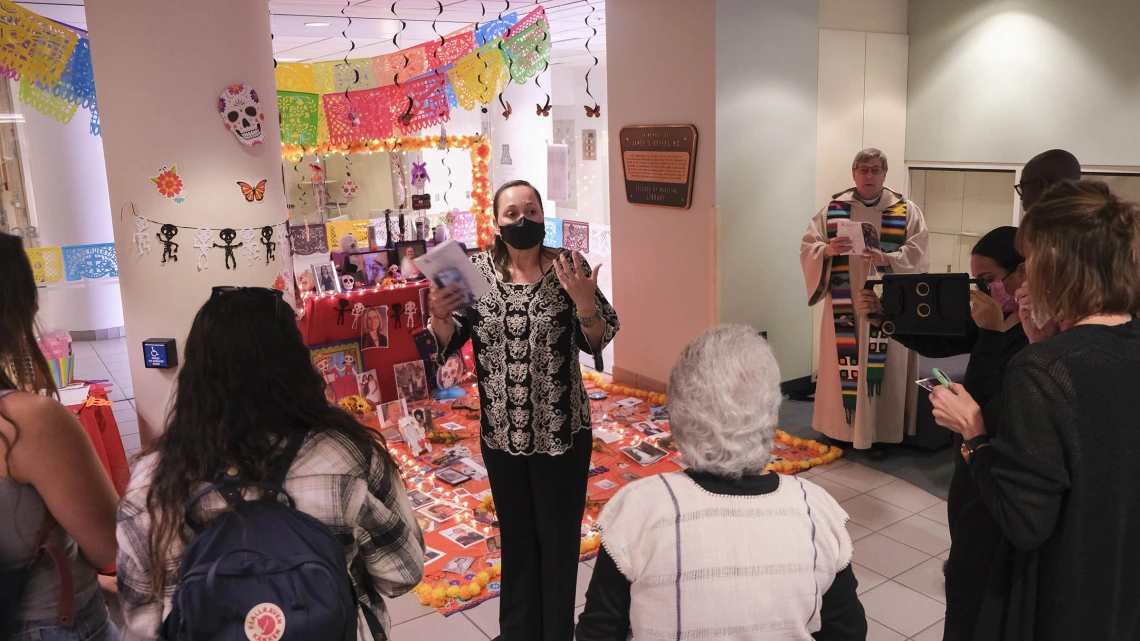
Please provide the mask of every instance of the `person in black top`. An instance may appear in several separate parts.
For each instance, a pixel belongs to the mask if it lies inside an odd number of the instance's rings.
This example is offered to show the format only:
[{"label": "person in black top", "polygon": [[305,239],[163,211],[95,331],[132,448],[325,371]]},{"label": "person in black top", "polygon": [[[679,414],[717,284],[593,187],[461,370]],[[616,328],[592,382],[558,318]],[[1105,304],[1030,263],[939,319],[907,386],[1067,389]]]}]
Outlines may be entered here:
[{"label": "person in black top", "polygon": [[[971,258],[971,274],[989,283],[990,295],[974,290],[972,294],[972,316],[966,335],[960,337],[892,335],[892,339],[927,358],[943,358],[970,353],[964,386],[983,409],[989,425],[996,431],[1002,405],[1001,387],[1009,360],[1029,343],[1021,324],[1017,305],[1012,293],[1021,287],[1025,273],[1024,260],[1015,247],[1017,228],[999,227],[986,234],[973,248]],[[945,641],[971,641],[982,597],[998,546],[1002,538],[1000,530],[977,492],[965,462],[957,454],[947,505],[952,545],[946,567],[946,615],[943,637]],[[856,311],[865,315],[881,312],[880,300],[874,292],[863,289],[856,300]],[[960,448],[961,440],[956,434],[954,452]]]},{"label": "person in black top", "polygon": [[[982,640],[1140,639],[1140,584],[1135,580],[1140,568],[1140,509],[1137,502],[1140,449],[1134,446],[1140,406],[1140,323],[1135,317],[1140,310],[1140,206],[1117,199],[1103,182],[1065,182],[1050,189],[1027,213],[1017,239],[1026,260],[1028,281],[1019,294],[1020,312],[1031,345],[1009,362],[997,432],[965,387],[939,388],[931,395],[935,420],[965,438],[962,452],[981,496],[1005,536],[985,595],[974,638]],[[1052,325],[1060,332],[1050,338]]]},{"label": "person in black top", "polygon": [[603,370],[602,351],[620,329],[617,313],[597,287],[598,274],[579,255],[542,246],[545,231],[541,196],[531,184],[519,180],[500,186],[493,199],[496,234],[488,250],[471,258],[491,290],[467,309],[466,289],[459,283],[432,287],[430,328],[437,340],[440,367],[470,339],[473,345],[481,410],[481,443],[502,537],[502,572],[500,600],[500,632],[504,641],[569,641],[573,636],[576,576],[593,441],[591,411],[579,364],[581,350],[593,355],[595,370]]}]

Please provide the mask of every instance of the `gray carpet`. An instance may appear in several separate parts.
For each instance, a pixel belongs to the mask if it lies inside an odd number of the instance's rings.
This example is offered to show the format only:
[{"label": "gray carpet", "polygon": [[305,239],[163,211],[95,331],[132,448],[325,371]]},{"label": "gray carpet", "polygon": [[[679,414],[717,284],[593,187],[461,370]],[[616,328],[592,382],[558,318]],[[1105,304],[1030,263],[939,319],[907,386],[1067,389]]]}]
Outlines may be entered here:
[{"label": "gray carpet", "polygon": [[[946,501],[954,464],[952,448],[948,447],[935,451],[929,451],[905,445],[887,446],[888,458],[881,461],[871,461],[865,452],[849,448],[844,450],[844,457],[850,460],[902,479]],[[810,402],[798,402],[785,400],[781,410],[780,428],[798,438],[822,440],[823,435],[811,428],[814,404]]]}]

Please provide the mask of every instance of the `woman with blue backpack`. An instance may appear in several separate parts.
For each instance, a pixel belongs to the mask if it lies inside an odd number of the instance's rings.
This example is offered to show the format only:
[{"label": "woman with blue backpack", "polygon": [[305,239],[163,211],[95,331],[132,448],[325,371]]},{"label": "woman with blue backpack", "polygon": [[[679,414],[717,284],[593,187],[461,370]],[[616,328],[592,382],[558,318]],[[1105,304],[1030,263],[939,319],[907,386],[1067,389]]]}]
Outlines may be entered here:
[{"label": "woman with blue backpack", "polygon": [[173,405],[163,434],[143,452],[119,512],[118,590],[128,630],[144,637],[187,641],[216,640],[387,639],[390,624],[383,600],[409,592],[423,577],[424,543],[397,467],[381,436],[326,400],[323,380],[312,366],[291,309],[276,291],[260,288],[217,287],[197,315],[188,336]]}]

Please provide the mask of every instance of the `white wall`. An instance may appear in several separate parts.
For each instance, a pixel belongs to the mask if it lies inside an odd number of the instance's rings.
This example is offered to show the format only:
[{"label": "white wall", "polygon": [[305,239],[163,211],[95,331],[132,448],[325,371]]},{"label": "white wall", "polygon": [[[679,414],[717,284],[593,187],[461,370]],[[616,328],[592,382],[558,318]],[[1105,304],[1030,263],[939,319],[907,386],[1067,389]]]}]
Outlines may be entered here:
[{"label": "white wall", "polygon": [[911,0],[909,13],[910,53],[910,83],[906,160],[911,161],[1022,163],[1043,150],[1060,147],[1073,152],[1084,165],[1140,166],[1140,77],[1137,73],[1140,44],[1135,32],[1140,20],[1140,4],[1134,0],[1004,0]]},{"label": "white wall", "polygon": [[[114,242],[102,139],[89,133],[89,116],[82,108],[70,123],[65,125],[27,106],[19,105],[17,109],[25,115],[26,121],[20,128],[24,137],[25,169],[31,184],[33,221],[40,235],[39,244],[44,247]],[[40,321],[45,327],[75,331],[115,328],[123,326],[123,312],[117,278],[110,282],[86,281],[81,285],[54,284],[40,289]]]},{"label": "white wall", "polygon": [[798,277],[798,244],[814,211],[817,111],[818,14],[816,4],[799,0],[718,0],[716,7],[716,128],[717,202],[721,210],[719,243],[721,318],[724,322],[743,323],[767,332],[785,380],[810,374],[811,312],[804,299]]},{"label": "white wall", "polygon": [[[604,115],[608,101],[607,80],[608,74],[606,65],[602,64],[592,69],[590,65],[560,65],[552,68],[554,90],[555,118],[574,120],[575,145],[569,152],[576,162],[576,207],[572,208],[559,204],[559,217],[605,225],[610,223],[609,198],[609,156],[607,119],[587,117],[584,106],[593,106],[593,102],[586,93],[585,73],[590,70],[590,91],[598,103],[602,105]],[[584,128],[597,131],[597,160],[584,160],[582,154]]]},{"label": "white wall", "polygon": [[[492,193],[502,184],[514,180],[525,180],[536,186],[543,195],[543,206],[547,216],[557,216],[556,204],[547,198],[545,187],[547,183],[547,146],[553,139],[553,117],[539,117],[536,113],[536,104],[545,105],[546,95],[535,85],[534,78],[525,85],[520,85],[512,81],[505,90],[503,99],[512,105],[513,114],[508,120],[502,117],[503,110],[497,99],[488,106],[491,121],[490,138],[492,146],[491,175],[492,173]],[[503,144],[509,145],[511,166],[501,165]],[[539,75],[539,81],[548,91],[551,87],[551,71]]]}]

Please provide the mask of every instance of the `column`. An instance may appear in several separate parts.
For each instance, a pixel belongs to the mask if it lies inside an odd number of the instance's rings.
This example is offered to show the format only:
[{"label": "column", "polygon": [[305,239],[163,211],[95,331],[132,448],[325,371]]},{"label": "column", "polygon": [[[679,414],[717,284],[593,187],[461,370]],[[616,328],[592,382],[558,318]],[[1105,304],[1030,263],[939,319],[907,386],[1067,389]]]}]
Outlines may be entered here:
[{"label": "column", "polygon": [[[141,342],[149,338],[175,338],[181,352],[194,315],[216,285],[269,286],[283,268],[284,246],[278,245],[276,260],[267,265],[264,257],[250,266],[238,251],[238,268],[226,270],[221,250],[210,249],[208,269],[197,270],[193,228],[255,228],[284,222],[286,209],[282,178],[268,3],[263,0],[196,0],[192,2],[141,0],[88,0],[86,8],[99,103],[115,242],[118,254],[125,325],[143,444],[147,443],[161,427],[178,370],[144,369]],[[250,85],[259,93],[265,141],[257,147],[244,146],[224,126],[218,110],[219,95],[225,87],[239,83]],[[186,226],[177,235],[179,261],[162,264],[156,224],[147,229],[152,252],[139,258],[133,244],[135,225],[128,202],[138,214],[152,220]],[[151,180],[160,168],[175,166],[185,185],[185,201],[182,205],[160,195]],[[263,203],[246,204],[236,181],[269,179]],[[124,205],[128,214],[119,218]]]}]

